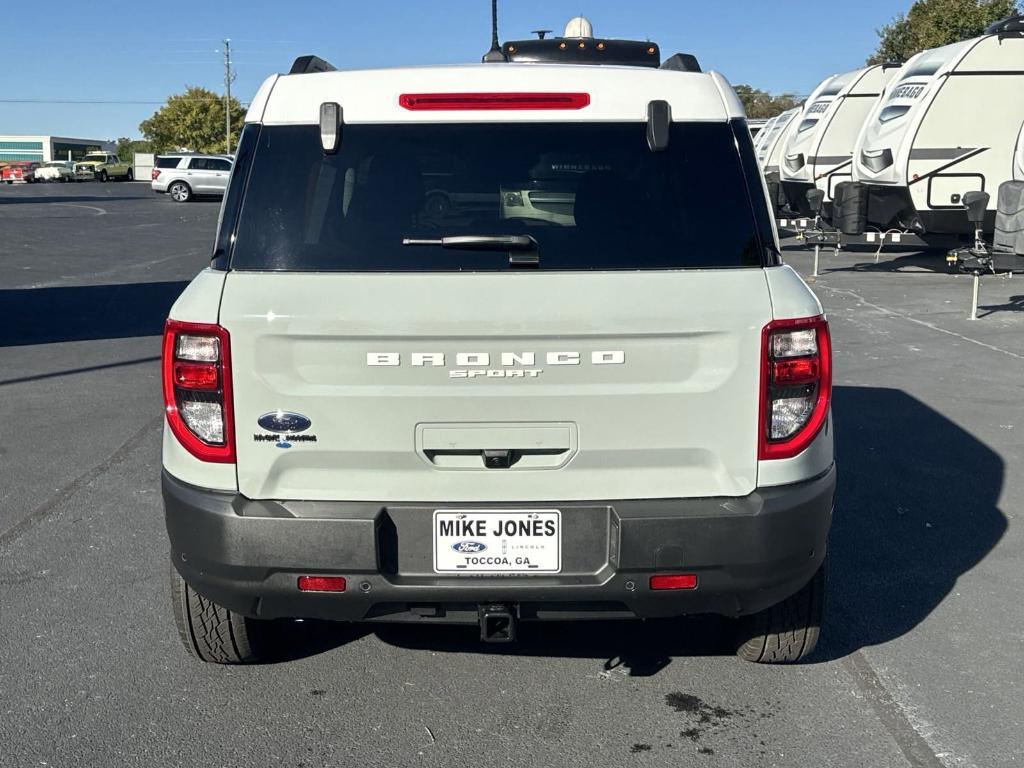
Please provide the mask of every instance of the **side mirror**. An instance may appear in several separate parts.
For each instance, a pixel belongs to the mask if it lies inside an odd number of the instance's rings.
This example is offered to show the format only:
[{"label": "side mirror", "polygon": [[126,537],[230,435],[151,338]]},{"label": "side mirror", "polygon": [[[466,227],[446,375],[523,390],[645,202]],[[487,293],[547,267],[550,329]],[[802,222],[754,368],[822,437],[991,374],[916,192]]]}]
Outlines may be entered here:
[{"label": "side mirror", "polygon": [[975,225],[975,229],[980,229],[983,223],[990,198],[989,193],[982,191],[969,191],[962,196],[962,202],[967,212],[968,220]]},{"label": "side mirror", "polygon": [[820,214],[823,207],[824,197],[824,191],[816,188],[806,191],[806,198],[811,212],[817,216]]}]

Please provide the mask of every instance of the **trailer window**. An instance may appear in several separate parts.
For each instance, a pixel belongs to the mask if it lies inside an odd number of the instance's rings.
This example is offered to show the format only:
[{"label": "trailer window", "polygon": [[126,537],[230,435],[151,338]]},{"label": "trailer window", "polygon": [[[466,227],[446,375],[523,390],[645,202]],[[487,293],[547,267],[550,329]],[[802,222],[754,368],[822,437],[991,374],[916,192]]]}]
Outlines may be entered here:
[{"label": "trailer window", "polygon": [[910,105],[897,105],[895,106],[889,106],[882,109],[879,114],[879,121],[884,123],[902,116],[910,110]]},{"label": "trailer window", "polygon": [[[430,239],[462,235],[530,235],[537,241],[541,270],[710,268],[761,266],[772,243],[770,229],[758,226],[752,205],[766,208],[759,180],[747,181],[731,123],[674,123],[666,151],[652,153],[646,143],[646,123],[582,123],[345,125],[340,150],[331,156],[322,153],[317,126],[264,126],[259,135],[238,224],[230,267],[245,270],[351,271],[437,271],[509,269],[509,258],[502,252],[403,245],[403,238]],[[232,184],[245,183],[244,175],[236,174]]]}]

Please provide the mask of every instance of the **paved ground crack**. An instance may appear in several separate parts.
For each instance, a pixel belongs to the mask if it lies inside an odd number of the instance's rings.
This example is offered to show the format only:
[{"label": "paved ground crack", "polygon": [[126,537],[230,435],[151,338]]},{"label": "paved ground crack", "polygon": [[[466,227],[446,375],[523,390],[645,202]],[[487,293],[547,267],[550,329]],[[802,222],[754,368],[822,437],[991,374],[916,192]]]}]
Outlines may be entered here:
[{"label": "paved ground crack", "polygon": [[154,429],[160,427],[164,418],[162,414],[146,422],[104,461],[76,477],[57,490],[55,494],[34,509],[29,514],[0,533],[0,547],[9,544],[50,515],[59,505],[97,477],[108,471],[134,451]]}]

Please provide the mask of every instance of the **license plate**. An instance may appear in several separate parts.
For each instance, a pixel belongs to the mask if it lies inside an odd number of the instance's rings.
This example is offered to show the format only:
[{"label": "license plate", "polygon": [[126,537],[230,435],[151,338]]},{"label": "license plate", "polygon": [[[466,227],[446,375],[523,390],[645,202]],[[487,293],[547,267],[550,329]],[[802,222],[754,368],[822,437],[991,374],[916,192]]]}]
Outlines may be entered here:
[{"label": "license plate", "polygon": [[438,573],[506,573],[510,574],[545,573],[559,573],[561,566],[561,520],[559,510],[439,510],[434,511],[434,570]]}]

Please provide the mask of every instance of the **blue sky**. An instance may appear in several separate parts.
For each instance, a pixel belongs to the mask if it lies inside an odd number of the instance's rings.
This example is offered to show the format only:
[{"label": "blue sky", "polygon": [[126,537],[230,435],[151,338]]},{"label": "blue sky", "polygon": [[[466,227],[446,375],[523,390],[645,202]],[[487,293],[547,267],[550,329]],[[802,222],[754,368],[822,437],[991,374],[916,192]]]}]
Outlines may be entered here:
[{"label": "blue sky", "polygon": [[[80,1],[51,0],[47,3],[5,3],[2,28],[8,33],[0,79],[0,133],[51,134],[98,138],[139,135],[138,126],[168,95],[194,83],[222,92],[223,68],[217,50],[223,37],[231,37],[237,74],[233,92],[245,103],[269,73],[287,70],[296,54],[317,53],[341,68],[476,62],[489,45],[489,2],[485,0],[403,0],[263,1],[185,0],[156,4],[108,0],[94,9]],[[527,37],[536,27],[561,31],[566,20],[580,12],[592,19],[596,35],[658,41],[665,55],[682,50],[696,54],[705,68],[723,72],[734,84],[744,82],[772,91],[809,92],[825,75],[859,67],[878,41],[874,30],[910,5],[910,0],[861,0],[855,3],[790,0],[722,2],[699,0],[498,0],[501,40]],[[158,102],[154,104],[82,104],[10,103],[30,99]],[[45,41],[53,44],[20,46],[14,41]]]}]

